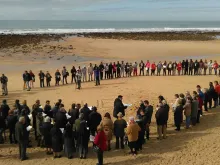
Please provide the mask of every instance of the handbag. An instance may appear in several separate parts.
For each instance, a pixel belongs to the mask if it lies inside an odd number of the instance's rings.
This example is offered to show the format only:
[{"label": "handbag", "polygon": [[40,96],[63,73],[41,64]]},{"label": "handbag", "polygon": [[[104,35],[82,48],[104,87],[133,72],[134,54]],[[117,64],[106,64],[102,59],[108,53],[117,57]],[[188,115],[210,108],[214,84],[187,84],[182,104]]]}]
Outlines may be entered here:
[{"label": "handbag", "polygon": [[98,146],[94,144],[93,148],[92,148],[95,153],[97,153],[101,152],[101,150]]}]

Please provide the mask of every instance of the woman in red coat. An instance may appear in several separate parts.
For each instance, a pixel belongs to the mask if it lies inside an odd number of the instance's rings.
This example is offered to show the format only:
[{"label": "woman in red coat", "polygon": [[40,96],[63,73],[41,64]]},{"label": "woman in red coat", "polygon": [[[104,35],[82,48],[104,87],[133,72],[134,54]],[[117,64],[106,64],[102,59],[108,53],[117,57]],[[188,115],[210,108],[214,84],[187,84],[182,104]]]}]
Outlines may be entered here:
[{"label": "woman in red coat", "polygon": [[95,135],[94,144],[99,147],[100,151],[98,152],[97,153],[98,162],[97,165],[103,165],[103,152],[106,151],[107,147],[107,141],[105,133],[103,130],[103,128],[100,124],[97,128],[97,132],[98,132],[96,136]]},{"label": "woman in red coat", "polygon": [[113,77],[116,78],[116,72],[117,68],[115,62],[113,64]]},{"label": "woman in red coat", "polygon": [[178,75],[180,75],[182,69],[182,65],[180,61],[177,65]]},{"label": "woman in red coat", "polygon": [[155,75],[156,65],[154,61],[151,65],[151,75]]}]

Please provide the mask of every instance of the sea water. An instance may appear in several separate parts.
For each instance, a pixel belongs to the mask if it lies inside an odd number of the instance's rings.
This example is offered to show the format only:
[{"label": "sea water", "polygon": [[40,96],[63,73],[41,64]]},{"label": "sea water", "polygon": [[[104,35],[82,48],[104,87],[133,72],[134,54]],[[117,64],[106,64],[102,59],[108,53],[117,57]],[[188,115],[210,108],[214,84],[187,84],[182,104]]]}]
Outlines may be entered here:
[{"label": "sea water", "polygon": [[102,33],[109,32],[175,32],[188,31],[209,32],[220,32],[220,21],[85,21],[63,20],[62,21],[56,20],[20,20],[22,21],[16,20],[0,20],[0,33],[5,34],[59,34],[70,33],[74,34],[79,33],[102,32]]}]

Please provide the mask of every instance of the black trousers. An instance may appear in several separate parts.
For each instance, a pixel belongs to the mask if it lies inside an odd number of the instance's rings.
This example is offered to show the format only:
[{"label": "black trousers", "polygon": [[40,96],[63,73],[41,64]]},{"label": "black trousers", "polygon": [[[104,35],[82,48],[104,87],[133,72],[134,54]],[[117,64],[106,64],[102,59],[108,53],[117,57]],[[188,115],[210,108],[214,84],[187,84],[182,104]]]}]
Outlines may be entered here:
[{"label": "black trousers", "polygon": [[79,147],[79,154],[80,158],[81,156],[85,157],[87,153],[87,149],[89,148],[83,147],[81,144]]},{"label": "black trousers", "polygon": [[149,141],[150,130],[149,126],[150,125],[146,126],[146,139],[148,139]]},{"label": "black trousers", "polygon": [[124,136],[120,137],[117,137],[116,135],[116,149],[119,149],[119,142],[122,150],[123,148],[124,150]]},{"label": "black trousers", "polygon": [[58,85],[59,85],[59,82],[60,80],[56,78],[56,80],[55,84]]},{"label": "black trousers", "polygon": [[198,75],[198,68],[195,68],[194,71],[194,75]]},{"label": "black trousers", "polygon": [[163,76],[166,76],[166,69],[163,69]]},{"label": "black trousers", "polygon": [[196,117],[192,117],[191,120],[193,126],[195,126],[197,121]]},{"label": "black trousers", "polygon": [[100,72],[100,77],[102,81],[103,79],[103,72]]},{"label": "black trousers", "polygon": [[112,79],[113,79],[113,72],[111,71],[109,71],[109,78]]},{"label": "black trousers", "polygon": [[188,75],[188,70],[190,69],[186,68],[185,67],[185,71],[184,75]]},{"label": "black trousers", "polygon": [[73,79],[76,84],[76,76],[73,74],[72,73],[71,83],[73,83]]},{"label": "black trousers", "polygon": [[46,80],[47,86],[48,87],[50,87],[50,80]]},{"label": "black trousers", "polygon": [[9,128],[9,133],[10,131],[9,135],[10,143],[16,143],[15,132],[15,128]]},{"label": "black trousers", "polygon": [[169,74],[171,77],[172,72],[171,74],[172,70],[170,69],[168,69],[168,76]]},{"label": "black trousers", "polygon": [[44,87],[44,79],[40,79],[40,86],[41,88]]},{"label": "black trousers", "polygon": [[205,111],[208,111],[208,101],[206,99],[204,102],[204,107]]},{"label": "black trousers", "polygon": [[120,78],[121,76],[121,74],[120,69],[117,69],[117,78]]},{"label": "black trousers", "polygon": [[66,85],[67,83],[68,85],[67,80],[67,76],[63,76],[63,85],[65,80]]},{"label": "black trousers", "polygon": [[99,151],[101,152],[97,152],[98,164],[99,165],[103,165],[103,151]]},{"label": "black trousers", "polygon": [[189,72],[188,75],[192,75],[193,73],[193,69],[191,68],[189,68]]},{"label": "black trousers", "polygon": [[19,151],[20,159],[25,159],[26,158],[26,154],[27,142],[25,141],[21,141],[23,142],[19,142]]},{"label": "black trousers", "polygon": [[140,74],[138,75],[141,75],[141,73],[144,77],[144,69],[140,69]]},{"label": "black trousers", "polygon": [[155,75],[155,70],[151,70],[151,76],[154,75]]},{"label": "black trousers", "polygon": [[77,83],[78,87],[76,88],[81,89],[81,80],[78,80]]},{"label": "black trousers", "polygon": [[96,76],[96,86],[100,85],[100,77],[98,76]]}]

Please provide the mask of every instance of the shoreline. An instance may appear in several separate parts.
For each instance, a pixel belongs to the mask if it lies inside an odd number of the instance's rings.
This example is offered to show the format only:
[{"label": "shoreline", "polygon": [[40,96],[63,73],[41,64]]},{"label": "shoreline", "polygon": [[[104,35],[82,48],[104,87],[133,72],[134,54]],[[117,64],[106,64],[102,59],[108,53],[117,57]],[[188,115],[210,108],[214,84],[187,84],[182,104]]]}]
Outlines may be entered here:
[{"label": "shoreline", "polygon": [[130,40],[151,41],[204,41],[219,40],[220,34],[220,32],[211,32],[191,31],[178,31],[174,32],[96,32],[84,33],[86,32],[80,33],[66,33],[54,34],[50,33],[46,34],[5,34],[1,33],[0,36],[0,50],[5,48],[9,48],[17,46],[22,46],[28,44],[32,44],[36,46],[37,45],[41,43],[53,41],[65,41],[66,38],[75,37],[91,38],[96,39],[107,39],[126,40]]}]

